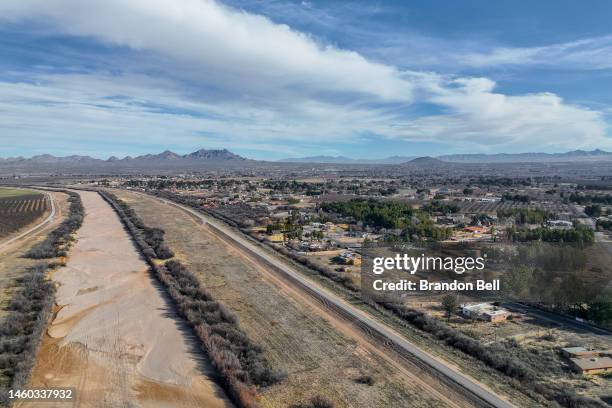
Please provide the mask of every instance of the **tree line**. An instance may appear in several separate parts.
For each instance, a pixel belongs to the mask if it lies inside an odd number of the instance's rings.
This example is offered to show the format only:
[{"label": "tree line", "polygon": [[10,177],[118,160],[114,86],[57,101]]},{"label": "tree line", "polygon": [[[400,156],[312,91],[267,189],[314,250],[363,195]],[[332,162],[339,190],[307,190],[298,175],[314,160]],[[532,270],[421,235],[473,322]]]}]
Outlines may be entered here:
[{"label": "tree line", "polygon": [[75,232],[81,227],[84,216],[84,210],[80,195],[74,192],[66,190],[57,190],[69,196],[68,200],[70,204],[68,217],[41,242],[35,245],[26,253],[26,257],[34,259],[44,259],[65,256],[74,239],[72,235]]},{"label": "tree line", "polygon": [[5,309],[6,315],[0,322],[0,405],[9,403],[8,390],[24,388],[27,384],[36,359],[37,352],[43,333],[52,314],[52,308],[54,303],[55,287],[51,281],[45,277],[50,266],[46,264],[39,264],[27,269],[26,273],[16,281],[17,290]]},{"label": "tree line", "polygon": [[525,203],[529,203],[531,200],[529,196],[525,195],[518,194],[504,193],[502,196],[502,201],[513,201]]},{"label": "tree line", "polygon": [[569,197],[569,201],[575,203],[582,205],[587,204],[599,204],[612,205],[612,195],[608,194],[604,195],[598,195],[584,194],[572,193]]},{"label": "tree line", "polygon": [[545,242],[568,243],[575,243],[579,245],[585,245],[592,244],[595,238],[594,231],[587,227],[579,225],[574,228],[568,229],[557,229],[541,227],[533,229],[523,228],[516,228],[516,226],[509,227],[506,232],[509,239],[513,241],[520,242],[540,241]]},{"label": "tree line", "polygon": [[154,276],[163,284],[178,310],[179,315],[185,319],[195,331],[203,349],[220,375],[222,384],[231,399],[237,406],[245,408],[258,408],[256,387],[267,387],[284,379],[284,373],[274,370],[264,356],[263,349],[248,337],[238,324],[238,318],[208,292],[188,269],[177,260],[170,260],[161,265],[156,262],[157,254],[144,237],[144,232],[138,225],[146,227],[140,218],[132,211],[127,214],[125,209],[130,207],[111,193],[100,191],[101,196],[114,208],[149,265]]},{"label": "tree line", "polygon": [[536,209],[512,208],[503,208],[497,210],[497,214],[498,218],[509,218],[511,217],[515,219],[516,223],[521,224],[541,224],[548,220],[552,219],[556,216],[554,214],[544,210]]},{"label": "tree line", "polygon": [[[161,229],[146,226],[142,220],[128,204],[117,198],[113,195],[116,199],[115,203],[122,211],[123,216],[134,226],[135,230],[134,238],[137,242],[138,246],[143,249],[144,255],[148,258],[155,258],[165,260],[173,257],[174,253],[166,244],[164,240],[165,231]],[[109,195],[112,193],[104,193]]]},{"label": "tree line", "polygon": [[[338,214],[345,217],[351,217],[355,220],[376,228],[401,229],[400,237],[405,240],[425,239],[436,240],[449,239],[453,231],[449,228],[442,228],[435,225],[426,212],[413,209],[409,204],[390,201],[380,201],[372,199],[354,199],[346,202],[329,202],[321,204],[321,209],[327,212]],[[456,209],[451,205],[433,204],[428,210],[444,209],[451,212]],[[393,241],[399,238],[388,237]]]}]

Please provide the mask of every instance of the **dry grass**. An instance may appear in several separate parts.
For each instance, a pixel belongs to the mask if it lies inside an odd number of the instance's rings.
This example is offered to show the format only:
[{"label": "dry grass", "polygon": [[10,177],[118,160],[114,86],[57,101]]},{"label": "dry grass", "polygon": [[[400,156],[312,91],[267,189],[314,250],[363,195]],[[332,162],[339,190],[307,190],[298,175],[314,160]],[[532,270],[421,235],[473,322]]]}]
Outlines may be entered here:
[{"label": "dry grass", "polygon": [[[147,225],[163,228],[166,232],[166,241],[179,260],[198,276],[214,297],[226,305],[239,317],[241,326],[249,336],[266,348],[267,358],[278,368],[286,370],[288,377],[283,383],[263,390],[261,404],[266,407],[283,407],[306,401],[318,394],[330,399],[339,407],[365,407],[388,406],[417,407],[439,407],[441,403],[428,395],[420,386],[410,382],[395,369],[330,324],[306,304],[289,296],[265,278],[256,267],[205,229],[182,211],[150,199],[127,192],[118,192],[118,196],[126,201],[142,218]],[[371,375],[375,380],[373,386],[356,381],[365,375]]]}]

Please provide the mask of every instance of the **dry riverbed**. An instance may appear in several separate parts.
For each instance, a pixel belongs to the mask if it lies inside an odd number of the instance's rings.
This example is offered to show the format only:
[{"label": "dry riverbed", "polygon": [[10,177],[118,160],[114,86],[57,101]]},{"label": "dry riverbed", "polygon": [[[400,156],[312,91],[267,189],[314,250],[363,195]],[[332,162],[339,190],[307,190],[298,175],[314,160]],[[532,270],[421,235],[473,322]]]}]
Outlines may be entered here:
[{"label": "dry riverbed", "polygon": [[[56,271],[52,278],[58,285],[56,314],[43,341],[31,382],[31,387],[76,387],[76,403],[45,403],[44,406],[112,407],[225,407],[231,406],[221,388],[212,380],[214,373],[185,324],[176,318],[167,298],[149,275],[146,265],[137,252],[113,210],[96,192],[80,192],[86,213],[83,225],[77,234],[77,242],[71,250],[67,266]],[[41,406],[39,402],[21,406]]]}]

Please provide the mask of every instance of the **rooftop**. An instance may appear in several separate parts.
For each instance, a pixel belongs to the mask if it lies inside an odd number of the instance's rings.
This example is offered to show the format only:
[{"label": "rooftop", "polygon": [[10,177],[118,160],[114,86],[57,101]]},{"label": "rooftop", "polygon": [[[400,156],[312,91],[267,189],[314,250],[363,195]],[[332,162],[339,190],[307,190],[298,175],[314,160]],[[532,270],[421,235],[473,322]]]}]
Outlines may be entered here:
[{"label": "rooftop", "polygon": [[583,370],[603,369],[608,368],[612,368],[612,358],[606,357],[595,357],[591,358],[574,358],[570,359],[576,366]]}]

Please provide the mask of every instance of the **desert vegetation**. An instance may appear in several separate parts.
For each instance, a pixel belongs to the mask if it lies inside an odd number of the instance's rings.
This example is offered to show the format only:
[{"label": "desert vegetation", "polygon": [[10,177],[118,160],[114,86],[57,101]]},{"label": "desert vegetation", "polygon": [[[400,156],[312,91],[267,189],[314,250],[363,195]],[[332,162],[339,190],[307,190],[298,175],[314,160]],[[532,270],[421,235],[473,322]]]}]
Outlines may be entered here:
[{"label": "desert vegetation", "polygon": [[21,194],[4,197],[0,197],[0,238],[5,236],[33,222],[44,214],[47,209],[47,200],[43,194]]},{"label": "desert vegetation", "polygon": [[[102,197],[113,207],[130,233],[149,264],[154,275],[164,286],[177,307],[179,314],[191,325],[201,343],[203,350],[207,353],[222,379],[222,383],[228,394],[239,407],[254,408],[259,406],[257,399],[257,387],[265,387],[273,384],[283,379],[283,374],[272,369],[264,357],[262,348],[253,342],[239,326],[237,317],[212,297],[189,270],[177,260],[170,260],[161,265],[154,261],[171,253],[163,241],[163,231],[158,229],[156,240],[147,240],[148,228],[130,207],[111,193],[101,192]],[[156,248],[166,248],[157,255]]]},{"label": "desert vegetation", "polygon": [[329,400],[327,398],[320,396],[315,396],[306,402],[292,405],[290,408],[334,408],[335,405]]},{"label": "desert vegetation", "polygon": [[539,394],[548,400],[553,401],[564,407],[570,408],[587,407],[603,407],[602,403],[594,399],[577,395],[570,389],[547,383],[538,380],[538,371],[523,359],[519,359],[513,349],[521,346],[511,341],[489,345],[485,345],[479,341],[445,324],[439,320],[424,313],[399,304],[387,303],[383,305],[395,314],[419,329],[428,333],[452,347],[480,360],[484,363],[518,382],[520,386]]},{"label": "desert vegetation", "polygon": [[52,282],[46,278],[46,272],[50,266],[46,264],[40,264],[28,269],[26,274],[18,279],[15,283],[18,289],[13,296],[6,309],[6,314],[0,324],[0,404],[8,404],[6,392],[10,389],[23,388],[27,383],[35,361],[40,340],[51,315],[54,299],[55,288]]},{"label": "desert vegetation", "polygon": [[69,213],[66,219],[56,228],[49,234],[45,240],[32,247],[30,251],[26,254],[27,257],[35,259],[42,259],[66,256],[68,250],[73,240],[72,235],[75,231],[79,229],[82,224],[84,216],[84,209],[79,194],[68,190],[60,190],[69,196]]},{"label": "desert vegetation", "polygon": [[121,216],[126,218],[127,223],[133,227],[130,231],[133,233],[139,247],[147,258],[167,259],[171,258],[175,255],[164,242],[164,236],[165,232],[161,229],[147,227],[131,208],[125,203],[109,193],[103,193],[102,196],[113,204],[121,210]]}]

